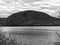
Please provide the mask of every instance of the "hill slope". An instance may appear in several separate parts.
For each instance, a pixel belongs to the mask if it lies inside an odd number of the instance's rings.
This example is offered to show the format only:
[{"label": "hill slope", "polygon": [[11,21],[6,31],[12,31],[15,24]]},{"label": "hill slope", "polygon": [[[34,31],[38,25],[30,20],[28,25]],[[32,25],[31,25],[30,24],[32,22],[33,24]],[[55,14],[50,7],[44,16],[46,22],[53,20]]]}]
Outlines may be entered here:
[{"label": "hill slope", "polygon": [[32,10],[28,10],[19,12],[13,14],[7,18],[5,23],[3,24],[6,26],[24,26],[22,25],[28,26],[41,25],[59,25],[60,23],[60,19],[55,18],[50,16],[47,14],[43,12],[36,11]]}]

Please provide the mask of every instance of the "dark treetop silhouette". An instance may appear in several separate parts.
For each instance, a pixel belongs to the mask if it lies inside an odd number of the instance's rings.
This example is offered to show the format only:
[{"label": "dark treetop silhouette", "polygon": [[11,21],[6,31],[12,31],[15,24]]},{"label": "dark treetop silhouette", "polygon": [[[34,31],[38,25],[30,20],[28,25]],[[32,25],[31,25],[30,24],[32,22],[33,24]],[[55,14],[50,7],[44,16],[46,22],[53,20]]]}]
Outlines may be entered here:
[{"label": "dark treetop silhouette", "polygon": [[52,17],[47,14],[43,12],[31,10],[28,10],[19,12],[13,14],[7,18],[3,25],[6,26],[41,26],[54,25],[60,25],[60,19]]}]

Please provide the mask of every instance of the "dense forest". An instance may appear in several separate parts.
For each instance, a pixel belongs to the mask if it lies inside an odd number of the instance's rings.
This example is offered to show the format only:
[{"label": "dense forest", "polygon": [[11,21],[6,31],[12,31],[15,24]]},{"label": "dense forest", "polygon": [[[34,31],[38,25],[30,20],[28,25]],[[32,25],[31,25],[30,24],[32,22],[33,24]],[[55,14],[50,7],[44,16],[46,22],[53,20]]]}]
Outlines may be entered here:
[{"label": "dense forest", "polygon": [[27,11],[23,11],[15,13],[10,16],[5,20],[4,25],[7,26],[49,26],[52,25],[50,26],[54,25],[52,26],[57,25],[55,26],[59,25],[60,25],[60,19],[56,18],[51,16],[46,13],[38,11],[32,10],[25,10]]}]

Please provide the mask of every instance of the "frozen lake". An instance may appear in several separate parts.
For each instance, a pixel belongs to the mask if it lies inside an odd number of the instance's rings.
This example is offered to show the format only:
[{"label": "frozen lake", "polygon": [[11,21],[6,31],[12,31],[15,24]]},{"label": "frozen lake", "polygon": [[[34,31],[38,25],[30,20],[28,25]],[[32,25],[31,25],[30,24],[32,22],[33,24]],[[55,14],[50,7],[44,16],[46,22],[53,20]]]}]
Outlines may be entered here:
[{"label": "frozen lake", "polygon": [[59,41],[60,39],[60,37],[59,39],[56,33],[57,30],[59,34],[60,29],[59,31],[60,27],[2,27],[1,30],[2,28],[5,33],[6,31],[6,35],[7,33],[10,37],[15,38],[16,38],[19,43],[23,42],[22,43],[22,45],[26,44],[27,45],[52,45],[55,41]]}]

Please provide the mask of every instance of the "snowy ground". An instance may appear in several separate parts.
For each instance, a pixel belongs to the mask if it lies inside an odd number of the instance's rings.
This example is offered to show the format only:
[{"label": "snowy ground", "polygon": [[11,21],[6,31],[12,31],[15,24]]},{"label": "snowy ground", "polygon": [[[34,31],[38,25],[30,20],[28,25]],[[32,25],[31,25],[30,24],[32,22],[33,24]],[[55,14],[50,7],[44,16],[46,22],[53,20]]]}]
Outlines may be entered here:
[{"label": "snowy ground", "polygon": [[[23,42],[23,45],[25,44],[28,44],[28,45],[52,45],[55,41],[60,41],[60,37],[57,36],[56,31],[59,31],[57,33],[59,33],[60,31],[59,29],[60,29],[60,27],[1,27],[1,30],[3,30],[4,32],[6,32],[14,37],[16,37],[18,39],[18,41],[22,41]],[[16,34],[14,35],[14,34],[11,34],[11,32],[14,32],[15,31],[17,32],[17,31],[20,32],[20,31],[36,31],[36,32],[39,32],[40,31],[40,34],[41,32],[46,32],[48,34],[48,36],[44,36],[42,35],[42,36],[38,36],[38,37],[21,36],[21,35],[16,35]],[[40,29],[40,30],[37,30]],[[42,30],[42,29],[44,29]],[[10,32],[10,33],[9,32]],[[43,33],[42,34],[43,34]]]}]

